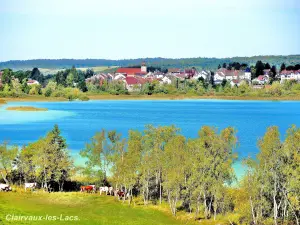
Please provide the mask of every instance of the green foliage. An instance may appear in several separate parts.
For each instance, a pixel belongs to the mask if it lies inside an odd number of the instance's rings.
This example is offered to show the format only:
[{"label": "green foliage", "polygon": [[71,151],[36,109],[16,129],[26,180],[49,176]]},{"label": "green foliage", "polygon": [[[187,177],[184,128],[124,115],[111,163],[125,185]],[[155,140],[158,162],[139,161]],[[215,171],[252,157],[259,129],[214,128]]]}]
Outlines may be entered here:
[{"label": "green foliage", "polygon": [[73,161],[71,158],[67,149],[66,140],[60,135],[60,131],[57,125],[55,125],[52,131],[48,132],[46,136],[41,138],[37,141],[28,145],[28,146],[22,148],[17,159],[16,164],[18,169],[18,173],[23,177],[25,182],[33,181],[42,183],[41,187],[48,189],[50,181],[56,181],[59,185],[59,190],[62,191],[64,183],[69,177],[73,166]]},{"label": "green foliage", "polygon": [[249,210],[251,217],[247,218],[248,223],[260,224],[273,218],[273,224],[282,223],[293,224],[293,220],[297,224],[299,224],[299,218],[298,218],[300,207],[298,198],[300,191],[299,186],[300,174],[299,157],[300,155],[299,146],[300,129],[293,126],[286,132],[286,139],[282,142],[280,139],[280,135],[277,127],[269,127],[264,137],[258,141],[258,145],[260,149],[260,152],[257,157],[257,161],[248,159],[246,163],[248,167],[248,171],[243,181],[242,186],[246,191],[249,202]]},{"label": "green foliage", "polygon": [[2,179],[8,184],[11,180],[8,177],[8,175],[12,172],[13,166],[13,161],[16,157],[17,156],[18,148],[17,146],[9,147],[5,142],[2,144],[0,144],[0,171]]}]

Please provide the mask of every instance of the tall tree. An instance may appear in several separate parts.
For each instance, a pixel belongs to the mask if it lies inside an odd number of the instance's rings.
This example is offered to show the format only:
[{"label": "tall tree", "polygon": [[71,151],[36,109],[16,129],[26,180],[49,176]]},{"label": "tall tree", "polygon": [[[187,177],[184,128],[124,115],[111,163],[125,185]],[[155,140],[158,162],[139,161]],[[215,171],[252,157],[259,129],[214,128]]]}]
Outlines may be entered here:
[{"label": "tall tree", "polygon": [[33,68],[33,69],[30,76],[31,79],[36,80],[41,84],[43,84],[45,79],[44,78],[43,74],[40,72],[38,68]]},{"label": "tall tree", "polygon": [[265,68],[265,66],[263,62],[259,60],[259,62],[258,60],[255,66],[256,71],[255,72],[255,77],[258,77],[259,75],[263,75],[263,71]]},{"label": "tall tree", "polygon": [[282,63],[280,68],[280,72],[286,69],[286,67],[285,63]]},{"label": "tall tree", "polygon": [[9,147],[5,141],[3,144],[0,144],[0,172],[3,180],[4,180],[8,185],[10,181],[8,177],[8,176],[11,172],[13,168],[13,162],[15,159],[17,155],[18,149],[19,148],[15,146],[13,147]]},{"label": "tall tree", "polygon": [[163,173],[164,181],[163,185],[166,191],[169,204],[171,211],[175,217],[177,209],[177,204],[180,198],[181,190],[183,186],[185,179],[185,168],[184,164],[186,155],[185,152],[185,137],[180,135],[176,135],[170,139],[167,143],[165,147],[165,151],[163,153]]},{"label": "tall tree", "polygon": [[265,65],[265,69],[271,69],[271,67],[269,63],[266,63]]},{"label": "tall tree", "polygon": [[265,185],[267,185],[271,189],[270,194],[272,195],[273,205],[273,213],[274,223],[277,224],[278,212],[280,205],[279,201],[283,197],[278,195],[279,190],[282,177],[282,174],[280,169],[282,164],[282,144],[280,140],[280,135],[277,127],[269,127],[266,133],[263,138],[259,141],[258,145],[260,149],[260,152],[257,157],[259,161],[260,168],[259,169],[263,172],[264,176],[264,180],[266,181]]}]

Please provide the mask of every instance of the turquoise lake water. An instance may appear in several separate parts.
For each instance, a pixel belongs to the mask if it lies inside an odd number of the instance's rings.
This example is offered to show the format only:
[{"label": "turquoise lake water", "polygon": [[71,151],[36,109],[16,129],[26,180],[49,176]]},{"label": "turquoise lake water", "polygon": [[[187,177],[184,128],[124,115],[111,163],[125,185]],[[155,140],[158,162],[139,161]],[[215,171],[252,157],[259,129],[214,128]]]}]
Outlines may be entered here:
[{"label": "turquoise lake water", "polygon": [[[53,128],[54,124],[58,124],[63,136],[66,138],[70,149],[74,157],[78,156],[78,152],[83,148],[85,143],[98,131],[102,129],[111,130],[115,129],[126,137],[129,129],[136,129],[143,130],[146,124],[161,125],[169,125],[173,124],[180,128],[182,133],[188,137],[196,137],[197,133],[201,126],[205,125],[214,126],[220,129],[230,126],[236,127],[237,131],[239,146],[236,150],[241,158],[249,156],[254,157],[258,153],[257,144],[258,139],[263,136],[268,126],[274,125],[279,126],[283,139],[286,130],[293,124],[300,126],[300,102],[296,101],[240,101],[218,100],[157,100],[153,101],[133,100],[115,100],[109,101],[68,102],[13,102],[0,106],[0,141],[8,140],[10,145],[14,144],[21,145],[27,144],[36,140]],[[6,111],[5,108],[9,106],[27,106],[44,107],[49,109],[49,111],[41,112],[28,112]],[[236,169],[238,173],[242,173],[240,165],[236,163]]]}]

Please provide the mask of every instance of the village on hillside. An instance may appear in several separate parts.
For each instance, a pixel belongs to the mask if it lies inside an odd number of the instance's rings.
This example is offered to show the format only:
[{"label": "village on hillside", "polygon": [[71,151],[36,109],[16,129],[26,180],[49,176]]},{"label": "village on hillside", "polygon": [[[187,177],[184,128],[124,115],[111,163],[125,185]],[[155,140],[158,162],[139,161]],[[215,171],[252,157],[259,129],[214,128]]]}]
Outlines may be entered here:
[{"label": "village on hillside", "polygon": [[[176,82],[193,81],[197,82],[201,80],[205,83],[215,87],[226,83],[232,87],[237,87],[244,83],[251,86],[255,89],[261,89],[272,83],[273,81],[277,81],[282,84],[286,81],[290,80],[298,83],[300,80],[300,74],[299,63],[295,66],[281,66],[280,70],[277,70],[275,66],[266,68],[262,62],[263,67],[262,67],[259,72],[253,72],[253,65],[251,68],[246,64],[233,63],[228,65],[225,62],[222,67],[220,64],[216,71],[204,70],[200,70],[194,67],[188,68],[174,68],[162,69],[154,67],[147,68],[146,62],[142,62],[140,68],[139,66],[131,67],[119,67],[113,72],[102,72],[94,73],[91,69],[92,73],[88,76],[85,76],[82,81],[84,86],[93,85],[102,86],[113,82],[120,84],[123,88],[129,92],[139,92],[145,84],[155,82],[160,85],[167,85],[176,84]],[[45,86],[45,82],[43,83],[31,76],[24,81],[20,80],[19,82],[26,83],[29,87],[38,86]],[[5,83],[4,73],[2,69],[0,72],[0,87],[3,87]],[[75,87],[79,87],[78,83],[73,79],[68,86]],[[43,76],[35,67],[31,73],[32,75],[35,70],[39,75],[37,76]],[[19,79],[12,75],[13,80]],[[75,67],[72,68],[76,70]]]},{"label": "village on hillside", "polygon": [[252,84],[254,88],[261,88],[270,83],[270,77],[273,76],[282,83],[287,80],[293,80],[300,81],[300,69],[296,70],[283,70],[280,72],[276,72],[275,77],[272,73],[271,69],[264,69],[262,74],[252,80],[251,71],[249,67],[239,70],[224,68],[219,68],[214,72],[206,70],[198,70],[195,68],[178,69],[180,68],[169,68],[166,73],[157,70],[153,72],[149,72],[145,62],[143,62],[140,68],[118,68],[115,73],[100,73],[96,74],[91,77],[86,79],[86,83],[99,83],[101,84],[106,81],[118,80],[124,82],[125,85],[128,91],[138,91],[142,85],[148,82],[158,81],[161,84],[170,84],[176,79],[183,80],[187,79],[192,80],[197,80],[202,79],[207,82],[216,85],[220,84],[226,80],[233,86],[238,86],[242,83],[245,82],[250,85]]}]

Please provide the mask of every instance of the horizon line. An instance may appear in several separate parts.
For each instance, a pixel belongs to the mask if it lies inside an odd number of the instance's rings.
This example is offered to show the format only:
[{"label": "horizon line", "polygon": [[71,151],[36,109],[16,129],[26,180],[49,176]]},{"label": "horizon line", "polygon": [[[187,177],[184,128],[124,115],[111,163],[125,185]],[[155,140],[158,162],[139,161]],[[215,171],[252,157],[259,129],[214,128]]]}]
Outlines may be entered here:
[{"label": "horizon line", "polygon": [[0,61],[0,63],[5,63],[13,61],[24,61],[43,60],[97,60],[116,61],[132,60],[147,59],[169,59],[173,60],[186,59],[196,59],[200,58],[207,59],[223,59],[242,58],[262,57],[271,57],[271,56],[275,57],[284,56],[288,57],[293,56],[300,56],[300,52],[299,54],[278,55],[261,55],[243,56],[223,57],[200,57],[202,56],[196,57],[184,57],[180,58],[164,57],[147,57],[127,58],[115,59],[95,58],[43,58],[23,59],[12,59],[4,61]]}]

